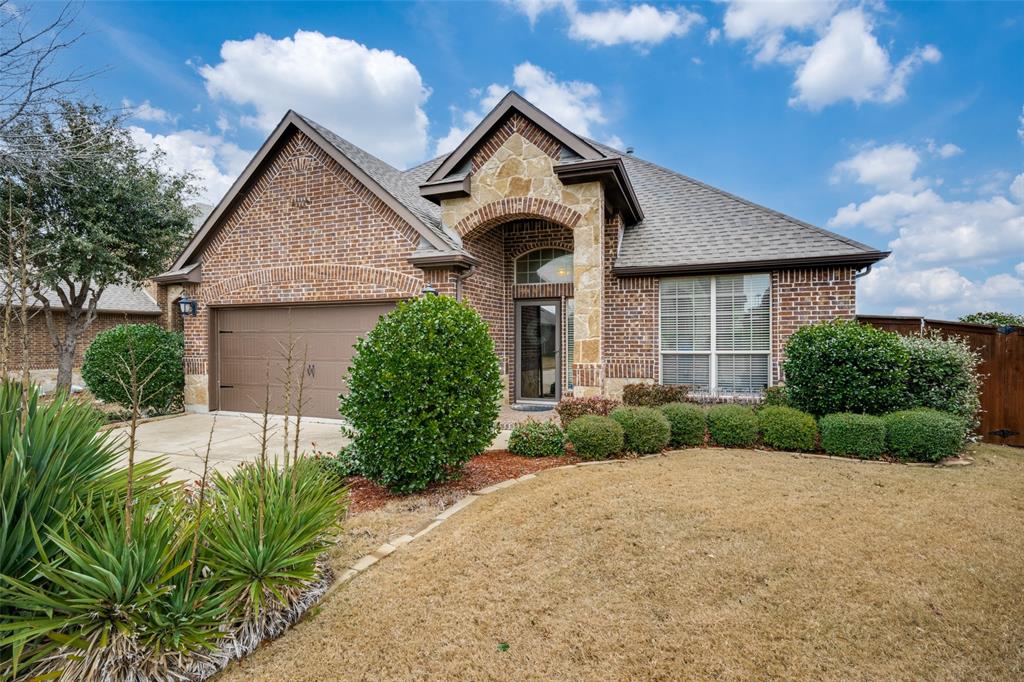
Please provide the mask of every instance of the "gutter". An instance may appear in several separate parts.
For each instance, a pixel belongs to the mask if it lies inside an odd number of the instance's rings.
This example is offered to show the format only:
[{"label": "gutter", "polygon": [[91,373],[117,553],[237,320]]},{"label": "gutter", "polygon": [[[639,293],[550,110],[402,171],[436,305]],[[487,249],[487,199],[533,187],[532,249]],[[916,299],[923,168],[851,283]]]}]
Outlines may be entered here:
[{"label": "gutter", "polygon": [[827,256],[776,259],[753,261],[739,261],[711,263],[673,265],[635,266],[613,266],[612,271],[619,276],[668,275],[708,273],[747,272],[807,266],[829,266],[842,265],[866,267],[887,257],[892,252],[869,252],[861,255]]}]

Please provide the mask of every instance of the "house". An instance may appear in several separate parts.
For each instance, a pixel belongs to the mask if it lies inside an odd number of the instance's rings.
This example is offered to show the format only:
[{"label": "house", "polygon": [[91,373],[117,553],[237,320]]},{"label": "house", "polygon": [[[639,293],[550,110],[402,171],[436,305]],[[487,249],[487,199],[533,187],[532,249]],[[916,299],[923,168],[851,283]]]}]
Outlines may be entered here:
[{"label": "house", "polygon": [[855,277],[888,254],[732,195],[649,162],[577,135],[511,91],[451,154],[401,172],[300,114],[289,111],[171,268],[158,279],[169,301],[185,297],[197,301],[196,315],[186,317],[186,405],[191,410],[258,411],[270,376],[272,410],[282,410],[282,350],[292,339],[306,375],[307,415],[334,416],[353,342],[398,302],[432,290],[456,297],[475,307],[489,324],[511,402],[554,401],[565,395],[619,395],[627,382],[688,383],[700,390],[751,394],[779,380],[780,349],[794,329],[811,322],[855,315]]}]

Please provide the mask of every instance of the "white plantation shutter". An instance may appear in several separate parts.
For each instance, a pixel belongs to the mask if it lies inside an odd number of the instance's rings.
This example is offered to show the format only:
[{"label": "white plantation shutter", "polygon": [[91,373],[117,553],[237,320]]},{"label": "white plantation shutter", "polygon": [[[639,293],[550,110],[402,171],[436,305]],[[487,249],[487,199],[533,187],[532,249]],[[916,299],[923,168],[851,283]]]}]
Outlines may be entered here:
[{"label": "white plantation shutter", "polygon": [[770,276],[766,274],[710,276],[661,280],[660,317],[662,363],[662,382],[668,384],[686,384],[698,389],[715,389],[725,393],[757,393],[770,383],[771,320],[770,301]]},{"label": "white plantation shutter", "polygon": [[566,299],[566,367],[567,377],[566,384],[570,393],[574,387],[573,367],[574,337],[574,299]]}]

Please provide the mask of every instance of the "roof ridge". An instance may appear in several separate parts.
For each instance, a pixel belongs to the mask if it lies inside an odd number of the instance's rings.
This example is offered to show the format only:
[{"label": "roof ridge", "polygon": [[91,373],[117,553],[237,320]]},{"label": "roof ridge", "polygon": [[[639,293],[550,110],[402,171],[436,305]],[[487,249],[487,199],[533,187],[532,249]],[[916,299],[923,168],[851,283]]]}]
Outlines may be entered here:
[{"label": "roof ridge", "polygon": [[863,243],[837,233],[815,225],[729,192],[696,179],[677,171],[632,154],[623,154],[613,148],[592,140],[588,140],[594,144],[614,152],[625,159],[631,159],[644,164],[652,168],[675,176],[680,179],[751,207],[764,211],[789,222],[798,227],[819,233],[837,240],[864,251],[874,253],[881,253],[880,251]]}]

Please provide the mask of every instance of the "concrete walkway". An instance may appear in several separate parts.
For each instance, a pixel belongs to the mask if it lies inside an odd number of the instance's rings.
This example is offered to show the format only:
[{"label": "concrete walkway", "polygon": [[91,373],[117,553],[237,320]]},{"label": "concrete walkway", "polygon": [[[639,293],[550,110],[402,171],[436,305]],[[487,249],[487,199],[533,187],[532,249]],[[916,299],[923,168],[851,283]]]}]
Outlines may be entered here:
[{"label": "concrete walkway", "polygon": [[[227,414],[187,414],[172,418],[153,421],[139,425],[137,433],[137,462],[163,455],[174,470],[171,480],[192,480],[200,478],[203,464],[202,459],[213,427],[210,461],[211,470],[227,473],[243,462],[254,461],[259,458],[260,415]],[[336,452],[349,441],[341,434],[341,421],[305,418],[302,422],[300,433],[300,450],[304,452],[319,451]],[[270,439],[269,456],[280,455],[283,451],[283,417],[270,417]],[[293,442],[295,423],[293,417],[289,421],[289,450]],[[123,427],[114,431],[126,440],[128,429]]]}]

